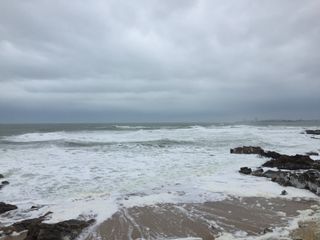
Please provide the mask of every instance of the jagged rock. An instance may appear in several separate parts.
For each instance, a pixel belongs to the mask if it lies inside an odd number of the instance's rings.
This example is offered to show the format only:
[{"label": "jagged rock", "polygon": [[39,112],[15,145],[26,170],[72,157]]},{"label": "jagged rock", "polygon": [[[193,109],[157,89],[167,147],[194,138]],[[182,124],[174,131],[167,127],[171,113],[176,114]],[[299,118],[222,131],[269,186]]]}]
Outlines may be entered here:
[{"label": "jagged rock", "polygon": [[24,240],[72,240],[76,239],[83,229],[87,227],[92,224],[94,220],[85,221],[72,219],[73,220],[69,220],[53,224],[42,223],[38,224],[34,224],[30,226],[27,236]]},{"label": "jagged rock", "polygon": [[[278,183],[283,186],[291,186],[302,189],[307,189],[314,193],[318,195],[320,195],[320,172],[316,170],[309,170],[305,172],[296,172],[274,171],[270,171],[270,173],[268,177],[271,177],[273,181]],[[266,175],[267,171],[264,175],[265,177]]]},{"label": "jagged rock", "polygon": [[271,180],[274,182],[276,182],[283,186],[292,186],[292,184],[290,182],[290,173],[288,172],[280,171],[278,172],[277,173],[277,174],[273,176]]},{"label": "jagged rock", "polygon": [[278,158],[282,156],[283,155],[279,153],[274,151],[265,151],[267,152],[263,152],[262,155],[262,156],[267,157],[274,159]]},{"label": "jagged rock", "polygon": [[308,156],[302,155],[289,156],[287,155],[282,155],[281,157],[274,159],[270,160],[263,164],[263,167],[275,167],[279,169],[297,170],[300,169],[310,169],[314,168],[316,169],[320,169],[320,163],[313,160]]},{"label": "jagged rock", "polygon": [[262,168],[260,168],[258,169],[254,171],[253,170],[251,174],[254,176],[262,176],[262,175],[264,171]]},{"label": "jagged rock", "polygon": [[261,147],[249,146],[242,146],[244,147],[239,147],[232,149],[230,149],[230,153],[237,154],[260,154],[264,153],[264,151]]},{"label": "jagged rock", "polygon": [[38,218],[29,219],[18,222],[15,223],[10,226],[5,227],[1,228],[0,229],[5,235],[9,235],[13,233],[14,232],[19,232],[27,230],[33,225],[38,224],[45,220],[46,216],[47,216],[53,212],[47,212],[46,214]]},{"label": "jagged rock", "polygon": [[281,195],[287,195],[289,193],[285,190],[284,189],[281,193]]},{"label": "jagged rock", "polygon": [[0,202],[0,214],[16,209],[17,209],[17,206],[9,204],[3,203],[5,202]]},{"label": "jagged rock", "polygon": [[239,171],[239,172],[243,174],[248,175],[252,173],[252,169],[247,167],[241,167]]},{"label": "jagged rock", "polygon": [[262,233],[263,234],[264,234],[268,233],[273,232],[272,228],[265,228]]},{"label": "jagged rock", "polygon": [[280,171],[267,170],[267,171],[262,174],[262,176],[267,178],[271,178],[271,179],[276,177],[279,173]]},{"label": "jagged rock", "polygon": [[308,134],[316,135],[320,135],[320,129],[318,130],[306,130],[305,133]]},{"label": "jagged rock", "polygon": [[274,158],[272,159],[278,158],[282,156],[283,155],[274,151],[264,151],[261,147],[257,146],[242,146],[244,147],[239,147],[232,149],[230,149],[230,153],[237,154],[257,154],[263,157]]}]

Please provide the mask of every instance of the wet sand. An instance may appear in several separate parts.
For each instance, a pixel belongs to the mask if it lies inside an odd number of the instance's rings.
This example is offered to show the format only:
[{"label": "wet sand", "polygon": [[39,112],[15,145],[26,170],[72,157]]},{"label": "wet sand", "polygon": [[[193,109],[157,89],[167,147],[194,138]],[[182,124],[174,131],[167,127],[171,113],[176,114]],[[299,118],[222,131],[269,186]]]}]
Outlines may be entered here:
[{"label": "wet sand", "polygon": [[320,240],[320,223],[319,218],[318,220],[305,222],[301,222],[299,223],[299,227],[293,231],[291,235],[293,239],[312,240]]},{"label": "wet sand", "polygon": [[159,204],[151,206],[123,208],[113,215],[111,219],[107,220],[97,227],[86,240],[102,239],[100,240],[120,240],[137,239],[141,238],[146,239],[167,239],[193,237],[205,240],[212,240],[224,232],[241,235],[256,236],[269,232],[275,227],[283,227],[287,225],[289,220],[299,215],[298,210],[305,210],[320,203],[316,201],[295,199],[296,200],[289,200],[278,198],[268,199],[255,197],[249,198],[234,198],[223,201],[194,204]]},{"label": "wet sand", "polygon": [[[90,235],[86,234],[85,240],[117,240],[140,239],[170,239],[191,237],[196,239],[211,240],[215,239],[223,233],[235,234],[242,237],[251,236],[260,236],[272,232],[275,227],[286,227],[288,222],[299,215],[299,210],[305,210],[313,208],[316,206],[320,209],[319,201],[313,200],[290,199],[276,198],[269,199],[258,197],[251,197],[249,198],[231,198],[223,201],[200,203],[174,204],[159,204],[148,206],[127,208],[123,207],[109,219],[94,228],[88,229]],[[320,213],[318,218],[311,219],[300,219],[299,227],[290,233],[290,237],[280,239],[308,240],[320,240]],[[26,235],[26,231],[19,236],[15,236],[0,238],[6,240],[23,240]],[[268,238],[268,240],[277,240],[281,238],[275,237]]]}]

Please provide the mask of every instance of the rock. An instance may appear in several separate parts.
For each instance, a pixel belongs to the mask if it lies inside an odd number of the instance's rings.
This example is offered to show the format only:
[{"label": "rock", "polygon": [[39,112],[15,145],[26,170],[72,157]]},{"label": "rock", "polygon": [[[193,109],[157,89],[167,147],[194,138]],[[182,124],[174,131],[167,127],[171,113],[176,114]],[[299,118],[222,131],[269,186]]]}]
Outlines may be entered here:
[{"label": "rock", "polygon": [[69,220],[53,224],[42,223],[38,224],[34,224],[29,227],[29,230],[27,236],[24,240],[73,240],[77,238],[77,237],[82,231],[84,229],[90,225],[95,221],[93,220],[85,221],[73,219]]},{"label": "rock", "polygon": [[320,129],[318,130],[306,130],[305,133],[308,134],[316,135],[320,135]]},{"label": "rock", "polygon": [[271,179],[276,177],[280,172],[280,171],[267,170],[267,171],[262,174],[262,176],[267,178],[271,178]]},{"label": "rock", "polygon": [[3,203],[5,202],[0,202],[0,214],[16,209],[17,209],[17,206],[9,204]]},{"label": "rock", "polygon": [[262,233],[264,234],[269,233],[274,231],[270,228],[265,228]]},{"label": "rock", "polygon": [[247,146],[242,146],[244,147],[239,147],[232,149],[230,149],[230,153],[237,154],[260,154],[264,153],[264,151],[261,147]]},{"label": "rock", "polygon": [[316,169],[320,169],[320,163],[311,159],[309,156],[303,155],[287,156],[289,155],[282,155],[281,157],[274,159],[270,160],[263,164],[263,167],[275,167],[279,169],[295,170],[302,169],[310,169],[314,168]]},{"label": "rock", "polygon": [[277,183],[283,186],[292,186],[291,182],[290,181],[289,172],[279,171],[275,176],[270,179],[274,182],[278,182]]},{"label": "rock", "polygon": [[271,180],[283,186],[291,186],[302,189],[307,189],[314,193],[318,195],[320,195],[320,171],[316,170],[310,170],[303,172],[298,172],[278,171],[274,171],[268,170],[270,171],[266,171],[263,175],[265,177],[271,178]]},{"label": "rock", "polygon": [[260,168],[254,171],[252,171],[251,175],[260,177],[260,175],[261,177],[264,171],[262,168]]},{"label": "rock", "polygon": [[252,169],[247,167],[241,167],[239,171],[239,172],[243,174],[248,175],[252,173]]},{"label": "rock", "polygon": [[310,151],[312,152],[307,152],[306,155],[311,156],[317,156],[320,154],[316,152],[314,152]]},{"label": "rock", "polygon": [[281,193],[281,195],[287,195],[289,193],[285,190],[284,189]]},{"label": "rock", "polygon": [[0,174],[0,179],[5,177],[4,176],[4,175]]},{"label": "rock", "polygon": [[0,228],[0,232],[1,231],[6,235],[10,235],[14,232],[18,232],[17,233],[27,230],[33,225],[38,224],[45,220],[46,217],[50,214],[52,214],[52,212],[48,212],[42,216],[38,218],[29,219],[18,222],[15,223],[10,226]]},{"label": "rock", "polygon": [[274,151],[266,151],[268,152],[264,152],[262,155],[262,156],[267,157],[274,159],[278,158],[282,156],[283,155]]},{"label": "rock", "polygon": [[263,157],[274,158],[272,159],[278,158],[282,156],[283,155],[274,151],[264,151],[261,147],[257,146],[242,146],[244,147],[239,147],[232,149],[230,149],[230,153],[239,154],[257,154]]}]

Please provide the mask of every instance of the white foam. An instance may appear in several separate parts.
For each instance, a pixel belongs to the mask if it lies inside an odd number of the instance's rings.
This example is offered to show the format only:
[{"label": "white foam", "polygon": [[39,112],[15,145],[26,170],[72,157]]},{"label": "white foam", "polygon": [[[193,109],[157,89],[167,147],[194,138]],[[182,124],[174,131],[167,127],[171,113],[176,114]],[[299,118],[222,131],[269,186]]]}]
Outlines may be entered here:
[{"label": "white foam", "polygon": [[[273,150],[289,154],[304,153],[310,151],[319,151],[319,141],[301,133],[304,128],[296,127],[212,126],[207,127],[195,126],[191,128],[172,129],[168,128],[158,129],[111,131],[103,130],[93,131],[34,133],[6,137],[5,140],[15,142],[27,142],[32,144],[24,146],[0,148],[0,165],[1,173],[5,175],[10,184],[1,190],[1,201],[15,203],[26,209],[32,205],[45,204],[44,210],[54,211],[51,221],[56,221],[81,215],[96,216],[99,221],[108,217],[117,210],[118,206],[132,206],[171,202],[198,202],[220,200],[230,195],[245,196],[280,197],[280,193],[284,188],[272,182],[268,179],[242,175],[238,173],[239,168],[244,166],[257,167],[267,160],[254,155],[243,155],[229,154],[230,148],[245,145],[258,145],[268,150]],[[82,147],[54,144],[37,145],[38,143],[52,140],[81,142],[118,143],[107,145],[94,145],[87,147]],[[281,197],[290,198],[295,197],[312,198],[316,196],[308,191],[289,187],[285,189],[289,194]],[[162,140],[170,142],[166,145],[156,144],[140,144],[144,142]]]}]

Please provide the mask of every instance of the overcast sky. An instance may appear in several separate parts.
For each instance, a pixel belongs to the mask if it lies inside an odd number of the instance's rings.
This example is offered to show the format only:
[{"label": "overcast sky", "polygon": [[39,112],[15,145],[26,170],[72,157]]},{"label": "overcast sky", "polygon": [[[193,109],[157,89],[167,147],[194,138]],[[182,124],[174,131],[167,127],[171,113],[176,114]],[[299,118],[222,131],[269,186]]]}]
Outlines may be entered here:
[{"label": "overcast sky", "polygon": [[0,0],[0,122],[80,122],[133,121],[137,122],[154,121],[215,121],[253,119],[320,119],[320,0],[250,0],[200,0],[142,0],[138,1],[104,0]]}]

